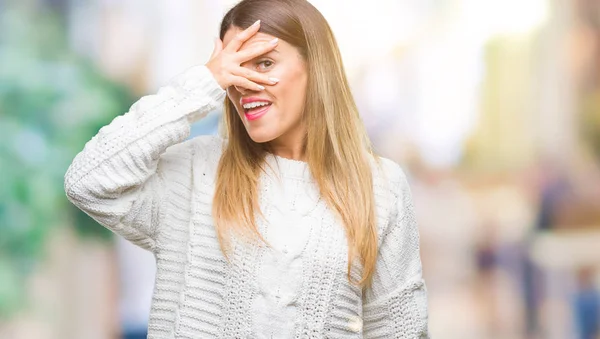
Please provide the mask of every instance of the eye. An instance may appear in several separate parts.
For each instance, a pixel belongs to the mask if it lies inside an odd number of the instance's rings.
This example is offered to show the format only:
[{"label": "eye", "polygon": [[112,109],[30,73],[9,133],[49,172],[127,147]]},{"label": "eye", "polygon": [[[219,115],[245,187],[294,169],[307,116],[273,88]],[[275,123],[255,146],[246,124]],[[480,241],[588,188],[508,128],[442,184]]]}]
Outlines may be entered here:
[{"label": "eye", "polygon": [[257,63],[258,69],[262,71],[267,70],[273,65],[273,62],[269,60],[262,60]]}]

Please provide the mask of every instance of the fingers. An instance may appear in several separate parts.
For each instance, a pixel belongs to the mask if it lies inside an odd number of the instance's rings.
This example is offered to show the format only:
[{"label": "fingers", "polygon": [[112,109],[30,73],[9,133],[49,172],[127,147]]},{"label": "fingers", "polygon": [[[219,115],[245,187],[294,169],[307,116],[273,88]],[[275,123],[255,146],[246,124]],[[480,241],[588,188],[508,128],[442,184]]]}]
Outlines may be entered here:
[{"label": "fingers", "polygon": [[231,81],[231,84],[238,87],[242,87],[253,91],[261,91],[265,89],[265,87],[261,85],[255,83],[244,77],[240,76],[234,76]]},{"label": "fingers", "polygon": [[236,57],[237,57],[239,62],[242,63],[264,54],[265,54],[272,50],[278,45],[279,39],[275,38],[269,42],[248,48],[238,52]]},{"label": "fingers", "polygon": [[238,51],[242,44],[259,31],[260,25],[260,20],[255,22],[255,23],[236,35],[228,44],[224,49],[230,52],[234,52]]},{"label": "fingers", "polygon": [[278,43],[278,39],[276,38],[269,42],[255,45],[240,52],[241,46],[253,36],[257,33],[260,28],[260,19],[252,25],[238,34],[223,48],[223,42],[218,38],[214,40],[214,48],[207,65],[223,89],[232,85],[238,87],[254,91],[260,91],[266,88],[260,84],[274,85],[280,80],[271,78],[266,75],[241,66],[245,62],[267,53],[275,48]]},{"label": "fingers", "polygon": [[269,85],[275,85],[280,79],[270,77],[265,74],[263,74],[256,72],[244,67],[240,67],[234,71],[234,75],[242,77],[247,79],[255,83],[261,83]]}]

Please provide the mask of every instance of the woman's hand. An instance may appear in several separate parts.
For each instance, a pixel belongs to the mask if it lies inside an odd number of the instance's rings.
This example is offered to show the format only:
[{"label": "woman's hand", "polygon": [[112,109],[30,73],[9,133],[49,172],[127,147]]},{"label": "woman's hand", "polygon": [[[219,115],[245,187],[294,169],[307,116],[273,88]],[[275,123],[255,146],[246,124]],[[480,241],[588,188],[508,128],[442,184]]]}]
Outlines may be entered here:
[{"label": "woman's hand", "polygon": [[271,85],[276,83],[275,79],[271,80],[268,76],[241,66],[241,64],[245,62],[270,51],[277,46],[278,39],[249,48],[242,51],[239,50],[243,43],[252,37],[258,32],[260,25],[260,20],[255,23],[243,31],[238,33],[228,44],[223,50],[221,39],[215,39],[215,48],[206,66],[211,72],[218,83],[225,90],[232,85],[256,91],[265,89],[259,83],[269,84]]}]

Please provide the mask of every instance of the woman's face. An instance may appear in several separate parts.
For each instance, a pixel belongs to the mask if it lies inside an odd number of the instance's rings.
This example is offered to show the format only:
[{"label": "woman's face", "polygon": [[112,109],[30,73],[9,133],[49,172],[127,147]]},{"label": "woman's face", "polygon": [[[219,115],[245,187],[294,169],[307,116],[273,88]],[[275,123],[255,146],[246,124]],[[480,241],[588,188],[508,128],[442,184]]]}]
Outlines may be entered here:
[{"label": "woman's face", "polygon": [[[250,90],[236,86],[230,86],[227,90],[228,97],[235,106],[239,116],[252,140],[258,143],[268,142],[289,147],[295,147],[298,142],[302,142],[304,134],[304,129],[301,118],[303,113],[307,82],[307,72],[305,63],[297,48],[280,39],[276,48],[268,53],[251,60],[244,62],[241,66],[280,80],[274,85],[260,83],[266,88],[261,91]],[[264,33],[258,32],[243,44],[239,50],[244,50],[256,44],[262,44],[272,40],[276,37]],[[226,33],[223,40],[223,45],[226,46],[241,29],[232,26]]]}]

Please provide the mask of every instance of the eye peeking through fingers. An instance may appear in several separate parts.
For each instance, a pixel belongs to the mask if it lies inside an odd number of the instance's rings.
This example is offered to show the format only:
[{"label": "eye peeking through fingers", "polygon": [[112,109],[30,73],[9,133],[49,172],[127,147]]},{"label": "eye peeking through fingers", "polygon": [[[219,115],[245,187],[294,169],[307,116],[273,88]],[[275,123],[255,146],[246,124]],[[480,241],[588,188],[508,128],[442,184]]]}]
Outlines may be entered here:
[{"label": "eye peeking through fingers", "polygon": [[256,67],[258,71],[267,71],[273,67],[274,66],[274,62],[270,60],[260,60],[256,63]]},{"label": "eye peeking through fingers", "polygon": [[[249,70],[259,72],[267,72],[271,70],[275,67],[275,63],[276,62],[271,59],[261,58],[263,59],[257,59],[248,61],[242,64],[241,66]],[[245,72],[249,75],[251,73]]]}]

